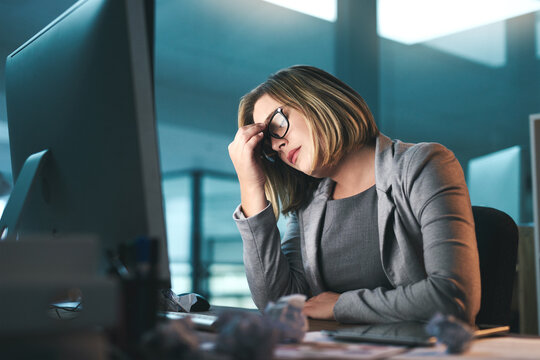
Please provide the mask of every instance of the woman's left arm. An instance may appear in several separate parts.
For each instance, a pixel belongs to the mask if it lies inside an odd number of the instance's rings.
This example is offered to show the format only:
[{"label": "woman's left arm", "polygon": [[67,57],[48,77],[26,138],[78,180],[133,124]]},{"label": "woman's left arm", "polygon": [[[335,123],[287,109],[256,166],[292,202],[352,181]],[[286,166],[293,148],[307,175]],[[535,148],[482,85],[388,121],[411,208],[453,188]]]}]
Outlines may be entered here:
[{"label": "woman's left arm", "polygon": [[400,192],[407,196],[410,209],[420,227],[423,245],[423,259],[427,277],[416,282],[391,289],[378,288],[373,290],[364,289],[351,291],[341,294],[334,307],[334,317],[341,322],[365,322],[370,323],[409,320],[426,321],[437,312],[455,316],[472,324],[480,306],[480,276],[478,254],[471,205],[461,166],[451,151],[438,144],[418,144],[413,150],[404,165]]}]

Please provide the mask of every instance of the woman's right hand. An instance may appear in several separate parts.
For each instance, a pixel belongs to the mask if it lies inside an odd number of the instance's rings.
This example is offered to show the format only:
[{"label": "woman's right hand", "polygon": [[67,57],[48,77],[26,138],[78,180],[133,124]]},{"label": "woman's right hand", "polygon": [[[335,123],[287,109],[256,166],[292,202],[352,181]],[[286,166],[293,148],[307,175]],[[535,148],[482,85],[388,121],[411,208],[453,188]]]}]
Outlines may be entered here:
[{"label": "woman's right hand", "polygon": [[266,179],[261,166],[261,160],[260,156],[259,145],[263,139],[264,135],[265,124],[257,123],[253,123],[242,127],[238,130],[234,139],[228,146],[229,154],[232,161],[240,183],[242,210],[247,218],[263,210],[268,205],[264,191],[264,187]]}]

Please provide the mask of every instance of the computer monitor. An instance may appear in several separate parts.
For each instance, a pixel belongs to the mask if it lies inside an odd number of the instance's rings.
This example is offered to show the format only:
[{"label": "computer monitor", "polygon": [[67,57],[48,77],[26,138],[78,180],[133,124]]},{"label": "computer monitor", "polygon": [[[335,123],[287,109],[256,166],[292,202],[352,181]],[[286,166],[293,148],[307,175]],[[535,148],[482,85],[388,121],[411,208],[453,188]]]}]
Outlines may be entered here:
[{"label": "computer monitor", "polygon": [[495,208],[503,211],[509,215],[517,224],[521,223],[521,219],[520,215],[522,186],[521,166],[522,160],[521,147],[516,145],[512,147],[471,159],[468,163],[467,170],[467,184],[472,205],[486,206]]},{"label": "computer monitor", "polygon": [[[163,209],[154,105],[153,78],[153,28],[154,2],[139,0],[82,0],[75,4],[40,32],[8,56],[6,63],[6,97],[12,168],[15,185],[1,220],[1,226],[7,229],[6,241],[36,233],[46,238],[91,234],[97,235],[104,258],[107,250],[116,251],[119,245],[128,243],[141,236],[158,239],[158,279],[170,284],[170,277]],[[99,269],[105,271],[106,263],[104,259]]]},{"label": "computer monitor", "polygon": [[538,324],[540,324],[540,191],[540,114],[532,114],[530,117],[530,132],[531,164],[531,168],[533,195],[533,210],[534,232],[534,258],[536,278],[537,310],[537,314]]}]

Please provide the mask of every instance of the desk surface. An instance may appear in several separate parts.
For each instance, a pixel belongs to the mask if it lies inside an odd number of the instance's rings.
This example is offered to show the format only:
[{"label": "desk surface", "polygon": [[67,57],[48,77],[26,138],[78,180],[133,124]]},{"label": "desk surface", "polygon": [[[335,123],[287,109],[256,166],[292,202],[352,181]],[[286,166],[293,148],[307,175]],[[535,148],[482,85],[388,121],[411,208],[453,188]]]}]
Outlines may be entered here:
[{"label": "desk surface", "polygon": [[462,354],[456,355],[446,354],[446,346],[438,344],[433,347],[424,347],[412,348],[361,343],[333,342],[321,336],[319,332],[308,332],[302,344],[286,345],[279,345],[276,349],[274,359],[359,359],[424,359],[496,359],[540,359],[540,337],[502,336],[480,339],[473,341],[469,350]]},{"label": "desk surface", "polygon": [[[278,345],[275,352],[274,359],[365,359],[420,359],[424,360],[431,359],[540,359],[540,337],[514,335],[486,338],[473,341],[469,350],[461,355],[450,355],[446,353],[446,347],[442,345],[437,345],[433,347],[415,348],[345,342],[335,342],[318,333],[322,330],[332,330],[356,326],[341,324],[335,321],[309,319],[309,331],[303,343],[299,344]],[[217,314],[227,310],[234,310],[234,308],[220,307],[214,307],[212,313]],[[205,339],[211,339],[212,335],[204,334]]]},{"label": "desk surface", "polygon": [[540,337],[502,336],[500,337],[486,338],[473,341],[469,350],[462,354],[453,356],[446,354],[445,347],[441,345],[431,348],[416,348],[392,358],[393,359],[433,359],[446,358],[451,359],[455,358],[462,359],[540,359]]}]

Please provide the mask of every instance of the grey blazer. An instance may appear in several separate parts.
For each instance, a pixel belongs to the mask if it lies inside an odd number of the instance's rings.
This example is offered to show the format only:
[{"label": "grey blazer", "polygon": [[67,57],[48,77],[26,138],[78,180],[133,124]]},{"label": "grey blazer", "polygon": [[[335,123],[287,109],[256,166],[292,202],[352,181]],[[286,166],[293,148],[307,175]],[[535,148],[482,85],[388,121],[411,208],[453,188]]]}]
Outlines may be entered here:
[{"label": "grey blazer", "polygon": [[[334,316],[338,321],[348,323],[373,323],[406,320],[426,321],[437,312],[453,315],[472,324],[480,306],[480,272],[473,217],[467,188],[461,166],[451,151],[439,144],[431,143],[409,144],[380,135],[376,142],[375,172],[378,201],[378,220],[380,249],[383,268],[393,288],[359,289],[342,293],[334,308]],[[296,213],[291,215],[282,241],[270,205],[259,214],[245,218],[239,206],[233,215],[243,240],[243,255],[248,282],[255,304],[262,309],[269,302],[286,294],[301,293],[311,296],[326,291],[320,272],[317,256],[326,204],[331,195],[332,179],[324,179],[314,193],[310,201]]]}]

